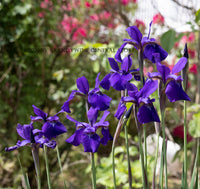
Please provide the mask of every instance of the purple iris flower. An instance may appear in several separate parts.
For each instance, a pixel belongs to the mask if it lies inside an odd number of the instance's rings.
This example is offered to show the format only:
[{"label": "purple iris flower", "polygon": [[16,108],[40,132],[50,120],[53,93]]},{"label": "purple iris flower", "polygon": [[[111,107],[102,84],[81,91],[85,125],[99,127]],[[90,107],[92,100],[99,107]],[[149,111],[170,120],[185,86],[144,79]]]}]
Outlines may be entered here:
[{"label": "purple iris flower", "polygon": [[64,125],[59,121],[59,116],[58,118],[57,114],[53,116],[48,117],[48,114],[44,112],[40,109],[34,105],[32,106],[34,111],[34,114],[35,112],[36,116],[31,116],[31,118],[32,122],[39,121],[43,123],[42,130],[43,135],[48,139],[56,138],[56,136],[57,136],[66,132],[68,132],[67,131]]},{"label": "purple iris flower", "polygon": [[89,84],[87,79],[83,76],[77,79],[77,88],[80,90],[73,90],[68,99],[64,104],[61,111],[66,111],[64,112],[70,113],[69,104],[70,102],[76,95],[83,96],[87,99],[90,105],[94,108],[101,111],[104,111],[108,109],[110,105],[110,101],[113,100],[108,96],[106,95],[101,92],[99,87],[100,83],[99,79],[100,73],[97,76],[95,86],[95,88],[89,91]]},{"label": "purple iris flower", "polygon": [[46,146],[51,148],[55,148],[56,144],[56,141],[51,141],[47,139],[44,139],[43,136],[42,131],[38,129],[33,129],[33,128],[32,124],[27,124],[23,125],[19,124],[17,126],[17,131],[19,136],[20,136],[25,140],[20,141],[19,139],[16,145],[11,147],[5,148],[5,151],[11,151],[23,146],[25,146],[29,144],[37,144],[39,147],[43,147],[43,145],[47,145]]},{"label": "purple iris flower", "polygon": [[[108,141],[113,139],[112,138],[108,130],[109,122],[105,120],[109,113],[108,111],[105,111],[99,122],[95,122],[97,121],[98,114],[98,110],[91,107],[87,113],[88,119],[90,123],[80,122],[72,118],[68,115],[66,116],[67,118],[68,119],[73,122],[76,123],[76,130],[74,134],[65,141],[75,146],[82,144],[84,148],[84,152],[93,152],[93,153],[97,152],[98,148],[101,142],[103,145],[107,145]],[[100,128],[101,128],[101,132],[103,136],[101,139],[100,136],[95,132]]]},{"label": "purple iris flower", "polygon": [[135,89],[136,90],[128,91],[128,94],[129,96],[121,98],[121,102],[116,113],[115,116],[119,119],[125,109],[125,105],[122,102],[131,102],[135,104],[139,108],[137,114],[138,121],[142,124],[144,124],[150,122],[160,122],[160,120],[156,111],[153,105],[153,101],[154,103],[155,99],[150,99],[149,96],[157,89],[158,85],[158,81],[149,79],[147,79],[144,86],[143,87],[139,92],[136,86]]},{"label": "purple iris flower", "polygon": [[135,77],[136,79],[139,74],[139,69],[135,69],[131,70],[132,63],[132,59],[130,55],[127,56],[129,57],[125,57],[122,62],[121,67],[121,71],[117,63],[114,58],[108,58],[110,65],[112,69],[109,71],[113,72],[108,74],[101,80],[100,84],[104,89],[109,90],[111,85],[115,90],[116,90],[120,91],[128,88],[130,84],[130,80],[133,78],[132,74],[137,76]]},{"label": "purple iris flower", "polygon": [[170,102],[174,102],[180,100],[185,100],[190,101],[190,100],[189,96],[185,93],[182,87],[182,80],[181,76],[174,75],[176,74],[182,70],[185,66],[187,62],[187,58],[185,57],[180,58],[179,60],[173,68],[172,71],[166,66],[160,63],[160,61],[159,54],[155,54],[153,55],[157,62],[157,68],[158,72],[148,73],[148,76],[151,78],[157,78],[161,80],[164,85],[164,87],[165,93],[168,98]]},{"label": "purple iris flower", "polygon": [[122,44],[122,45],[118,50],[115,56],[115,58],[118,62],[122,62],[121,53],[126,45],[126,44],[130,44],[134,46],[134,48],[138,50],[143,51],[143,57],[150,60],[153,63],[155,63],[155,61],[152,56],[152,53],[159,53],[162,60],[163,60],[167,57],[168,53],[160,46],[154,41],[157,41],[153,38],[149,38],[150,36],[151,27],[152,21],[150,24],[148,36],[147,37],[143,37],[143,36],[139,29],[135,26],[131,26],[126,29],[131,39],[124,39],[125,43]]}]

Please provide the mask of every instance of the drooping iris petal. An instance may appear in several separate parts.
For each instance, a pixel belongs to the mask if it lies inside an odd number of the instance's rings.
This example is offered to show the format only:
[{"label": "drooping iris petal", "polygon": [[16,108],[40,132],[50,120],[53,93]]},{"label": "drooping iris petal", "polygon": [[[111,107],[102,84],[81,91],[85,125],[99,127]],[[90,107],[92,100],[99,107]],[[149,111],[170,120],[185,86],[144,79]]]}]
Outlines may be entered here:
[{"label": "drooping iris petal", "polygon": [[158,81],[156,80],[147,79],[147,82],[146,80],[145,84],[142,89],[138,92],[137,96],[140,97],[144,97],[142,98],[148,97],[154,92],[155,92],[158,87]]},{"label": "drooping iris petal", "polygon": [[168,55],[168,54],[162,47],[155,43],[156,44],[149,44],[145,46],[144,51],[144,57],[145,59],[149,59],[152,63],[156,63],[156,61],[153,55],[155,53],[159,53],[160,55],[160,61],[164,60]]},{"label": "drooping iris petal", "polygon": [[111,75],[113,76],[110,77],[110,83],[112,87],[116,90],[121,91],[121,90],[125,90],[125,86],[122,85],[121,77],[119,73],[115,73]]},{"label": "drooping iris petal", "polygon": [[82,137],[82,144],[84,147],[84,152],[93,152],[93,153],[97,152],[98,148],[100,144],[100,140],[101,140],[99,135],[95,134],[91,135],[83,134]]},{"label": "drooping iris petal", "polygon": [[126,30],[134,43],[136,43],[136,45],[139,45],[142,39],[142,34],[139,29],[135,26],[131,26],[126,29]]},{"label": "drooping iris petal", "polygon": [[173,80],[171,81],[170,81],[166,87],[165,91],[166,95],[170,101],[170,102],[174,102],[180,100],[185,100],[190,101],[190,100],[189,96],[185,93],[182,87],[181,82],[180,82]]},{"label": "drooping iris petal", "polygon": [[109,131],[108,128],[102,128],[101,132],[103,136],[104,137],[100,139],[102,140],[100,141],[103,145],[107,145],[109,140],[113,140],[113,137],[111,136]]},{"label": "drooping iris petal", "polygon": [[87,79],[83,76],[79,78],[77,78],[77,81],[76,79],[78,89],[84,94],[87,95],[89,91],[89,84]]},{"label": "drooping iris petal", "polygon": [[153,105],[151,104],[147,105],[145,104],[141,106],[138,110],[137,116],[138,120],[141,124],[143,124],[151,122],[160,122],[160,120],[156,111]]},{"label": "drooping iris petal", "polygon": [[62,123],[58,121],[58,122],[55,123],[51,122],[47,122],[43,125],[42,129],[42,133],[43,132],[45,137],[49,139],[49,140],[53,138],[57,138],[55,137],[63,133],[67,132],[66,128],[65,127]]},{"label": "drooping iris petal", "polygon": [[26,145],[32,142],[29,140],[21,140],[23,141],[18,141],[17,144],[18,147],[21,147]]},{"label": "drooping iris petal", "polygon": [[180,58],[179,60],[172,69],[172,72],[170,73],[175,74],[179,72],[184,68],[187,63],[187,58],[185,57]]},{"label": "drooping iris petal", "polygon": [[[124,85],[127,83],[128,83],[128,80],[129,82],[132,78],[132,74],[131,73],[128,73],[121,75],[121,78],[122,82],[121,83],[125,82]],[[124,80],[126,81],[123,81]]]},{"label": "drooping iris petal", "polygon": [[115,60],[121,63],[122,63],[122,59],[121,54],[123,50],[127,43],[128,42],[124,43],[123,43],[117,51],[115,55]]},{"label": "drooping iris petal", "polygon": [[109,80],[112,74],[111,73],[107,74],[101,81],[100,84],[103,89],[109,90],[111,85],[110,82],[110,80]]},{"label": "drooping iris petal", "polygon": [[34,113],[38,116],[35,117],[35,119],[38,118],[36,119],[41,119],[46,120],[46,118],[48,114],[44,112],[40,109],[34,105],[32,105]]},{"label": "drooping iris petal", "polygon": [[119,67],[117,63],[114,58],[108,58],[111,68],[115,71],[119,71]]},{"label": "drooping iris petal", "polygon": [[11,151],[12,151],[18,148],[18,146],[16,144],[15,146],[7,147],[5,149],[6,152]]},{"label": "drooping iris petal", "polygon": [[89,104],[94,108],[96,108],[101,111],[103,111],[109,108],[111,100],[112,100],[111,98],[104,94],[98,93],[92,93],[94,94],[89,94],[88,99]]},{"label": "drooping iris petal", "polygon": [[68,143],[70,143],[75,146],[81,145],[80,144],[82,140],[82,136],[84,129],[83,127],[82,129],[80,129],[76,130],[74,134],[65,141]]}]

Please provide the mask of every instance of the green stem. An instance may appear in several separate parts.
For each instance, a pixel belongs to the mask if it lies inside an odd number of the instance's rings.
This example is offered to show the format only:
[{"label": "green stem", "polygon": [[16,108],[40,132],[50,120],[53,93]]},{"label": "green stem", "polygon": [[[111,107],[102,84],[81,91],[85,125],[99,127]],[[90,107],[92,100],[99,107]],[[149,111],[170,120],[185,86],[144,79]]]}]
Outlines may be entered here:
[{"label": "green stem", "polygon": [[144,166],[147,174],[147,148],[146,135],[146,124],[144,124],[143,126],[143,130],[144,144]]},{"label": "green stem", "polygon": [[[141,84],[143,87],[145,83],[143,69],[144,64],[143,61],[144,61],[143,58],[143,50],[142,48],[138,50],[138,57],[139,65],[139,69],[141,80]],[[143,131],[144,143],[144,163],[146,174],[147,172],[147,150],[146,135],[146,126],[144,123],[143,127]]]},{"label": "green stem", "polygon": [[113,177],[114,189],[116,189],[116,181],[115,168],[115,144],[113,141],[112,148],[112,163]]},{"label": "green stem", "polygon": [[48,184],[48,188],[51,189],[52,187],[51,188],[50,175],[49,166],[48,162],[47,151],[45,144],[43,148],[44,150],[45,161],[46,167],[46,171]]},{"label": "green stem", "polygon": [[64,179],[63,171],[61,162],[60,155],[58,147],[58,146],[57,144],[56,148],[58,161],[60,169],[62,176],[62,177],[64,184],[64,188],[67,189],[66,183]]},{"label": "green stem", "polygon": [[129,181],[129,189],[133,188],[132,187],[132,176],[131,167],[130,160],[129,151],[128,136],[127,127],[125,123],[124,127],[125,133],[125,141],[126,145],[127,157],[128,167]]},{"label": "green stem", "polygon": [[187,110],[186,101],[184,101],[184,188],[186,189],[188,188],[187,181]]},{"label": "green stem", "polygon": [[91,159],[91,163],[92,167],[91,166],[92,174],[92,185],[93,189],[96,189],[96,171],[94,157],[94,153],[92,152],[90,152]]},{"label": "green stem", "polygon": [[[166,138],[165,131],[164,116],[164,111],[161,111],[161,121],[162,127],[163,141],[163,153],[164,163],[165,177],[165,189],[168,189],[168,182],[167,167],[167,157],[166,150],[167,152],[166,147],[166,140],[165,142]],[[162,159],[162,156],[161,157]]]},{"label": "green stem", "polygon": [[141,130],[141,126],[137,118],[137,107],[135,104],[134,113],[135,121],[138,131],[139,145],[140,159],[141,163],[142,175],[143,189],[149,188],[148,187],[148,183],[147,178],[145,173],[146,171],[145,172],[144,161],[144,157],[143,150],[142,141]]},{"label": "green stem", "polygon": [[31,189],[30,186],[30,185],[29,181],[28,176],[24,171],[20,160],[19,155],[18,157],[17,155],[18,159],[22,173],[24,178],[26,187],[27,189]]},{"label": "green stem", "polygon": [[155,188],[156,186],[156,175],[157,161],[158,157],[159,145],[159,132],[157,132],[157,137],[156,152],[155,159],[154,168],[154,172],[153,175],[154,173],[153,178],[152,188]]},{"label": "green stem", "polygon": [[139,140],[139,148],[141,161],[142,175],[143,188],[146,189],[147,187],[145,176],[145,172],[144,161],[144,156],[143,151],[142,140],[141,133],[139,130],[138,134]]},{"label": "green stem", "polygon": [[195,174],[196,173],[197,175],[196,167],[198,171],[198,164],[199,150],[199,144],[200,146],[199,141],[200,140],[198,137],[197,140],[197,147],[196,152],[195,163],[194,164],[192,177],[190,185],[190,189],[193,189],[194,188]]},{"label": "green stem", "polygon": [[33,143],[32,146],[31,150],[32,148],[32,154],[34,162],[36,172],[37,178],[37,183],[38,189],[41,189],[41,182],[40,173],[39,158],[39,150],[35,143]]}]

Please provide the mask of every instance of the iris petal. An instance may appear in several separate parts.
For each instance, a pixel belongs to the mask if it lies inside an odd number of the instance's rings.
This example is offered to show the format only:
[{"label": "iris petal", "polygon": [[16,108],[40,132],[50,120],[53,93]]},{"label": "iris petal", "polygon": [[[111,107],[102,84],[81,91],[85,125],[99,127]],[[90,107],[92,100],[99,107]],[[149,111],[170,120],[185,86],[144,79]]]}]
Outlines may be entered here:
[{"label": "iris petal", "polygon": [[151,122],[160,122],[160,120],[156,111],[153,105],[149,104],[151,105],[147,105],[145,104],[141,106],[138,111],[137,115],[138,121],[142,124],[148,123]]},{"label": "iris petal", "polygon": [[169,82],[167,86],[165,91],[166,95],[170,101],[170,102],[174,102],[180,100],[185,100],[190,101],[190,100],[189,96],[185,93],[180,82],[173,80]]}]

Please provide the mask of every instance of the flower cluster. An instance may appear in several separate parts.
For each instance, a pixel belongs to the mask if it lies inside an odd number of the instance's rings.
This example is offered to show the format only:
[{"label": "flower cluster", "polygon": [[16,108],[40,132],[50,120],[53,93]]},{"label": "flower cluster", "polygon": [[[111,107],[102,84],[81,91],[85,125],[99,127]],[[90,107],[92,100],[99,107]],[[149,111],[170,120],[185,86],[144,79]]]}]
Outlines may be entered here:
[{"label": "flower cluster", "polygon": [[[159,79],[160,81],[159,92],[162,96],[158,97],[164,100],[166,95],[170,101],[170,102],[174,102],[178,100],[191,100],[188,96],[184,91],[181,83],[183,79],[179,76],[175,75],[179,72],[186,66],[187,61],[187,57],[182,57],[173,68],[171,72],[168,67],[161,63],[169,54],[158,44],[157,44],[155,39],[150,37],[151,26],[152,22],[150,24],[149,32],[147,37],[143,37],[143,36],[139,29],[135,26],[128,27],[126,31],[127,31],[131,39],[123,39],[124,42],[118,50],[114,58],[108,58],[111,68],[111,73],[107,74],[102,80],[100,84],[104,89],[109,90],[111,85],[115,90],[120,91],[127,91],[128,96],[122,96],[115,116],[119,119],[123,114],[126,109],[125,103],[130,102],[134,103],[138,110],[137,115],[138,121],[142,124],[150,122],[160,122],[157,112],[153,105],[154,99],[150,99],[150,95],[157,90],[158,86],[158,82],[154,79]],[[130,54],[126,57],[122,59],[121,53],[127,44],[131,45],[138,51],[139,69],[132,69],[132,58]],[[144,60],[146,59],[150,62],[155,63],[157,67],[157,72],[148,73],[146,81],[141,74],[144,72],[143,68]],[[132,83],[133,77],[137,81],[142,80],[143,87],[139,89]],[[121,71],[119,68],[118,63],[122,64],[121,65]]]},{"label": "flower cluster", "polygon": [[[23,124],[25,125],[18,124],[17,127],[17,131],[18,135],[22,137],[25,140],[20,141],[20,139],[15,146],[9,147],[5,149],[7,151],[11,151],[23,146],[28,145],[30,145],[34,144],[40,147],[43,147],[43,145],[46,145],[47,147],[54,148],[56,147],[56,141],[51,139],[55,138],[59,135],[63,133],[68,132],[67,131],[64,125],[59,121],[59,117],[56,115],[49,117],[48,118],[48,114],[44,112],[40,109],[34,105],[33,104],[33,108],[35,115],[36,116],[30,116],[31,120],[30,124]],[[35,121],[40,121],[42,124],[42,129],[34,129],[33,125]]]},{"label": "flower cluster", "polygon": [[[131,39],[123,39],[124,42],[118,50],[114,58],[110,57],[108,58],[111,68],[110,72],[100,81],[100,73],[97,74],[94,88],[90,89],[89,83],[86,77],[80,77],[76,79],[77,86],[77,90],[73,90],[66,101],[63,105],[59,113],[65,112],[69,114],[70,112],[70,104],[76,96],[82,96],[85,100],[88,123],[77,121],[67,114],[66,118],[70,121],[76,124],[76,130],[74,134],[65,141],[75,146],[82,144],[85,152],[97,152],[98,148],[100,144],[107,145],[108,141],[113,139],[112,138],[108,130],[109,122],[104,120],[110,113],[108,110],[112,99],[101,91],[100,86],[107,91],[112,87],[117,91],[123,91],[117,110],[115,114],[116,119],[120,119],[126,110],[126,103],[129,102],[134,103],[137,119],[141,125],[150,122],[160,122],[160,120],[156,110],[153,104],[155,100],[149,96],[158,89],[160,102],[161,112],[164,105],[166,96],[171,103],[180,100],[190,100],[189,96],[184,92],[182,85],[182,78],[177,74],[186,67],[187,61],[187,57],[182,57],[173,68],[172,71],[165,65],[161,63],[169,54],[158,44],[154,38],[150,38],[151,27],[152,21],[150,24],[148,36],[143,36],[139,29],[135,26],[128,27],[126,30]],[[5,150],[10,151],[25,145],[34,143],[41,147],[45,145],[52,148],[56,147],[56,141],[51,139],[67,131],[64,125],[60,122],[57,114],[51,117],[37,107],[33,105],[35,116],[31,116],[31,122],[27,125],[22,125],[18,124],[17,129],[18,134],[25,140],[18,141],[16,145]],[[127,44],[133,45],[131,46],[138,51],[139,68],[133,68],[132,53],[122,59],[122,52]],[[143,68],[145,58],[148,62],[156,64],[157,71],[155,72],[147,73],[144,77]],[[34,129],[33,124],[37,121],[42,122],[42,130]],[[141,86],[140,88],[134,85],[132,81],[141,82]],[[101,129],[102,137],[97,134],[97,130]],[[98,116],[103,110],[103,115],[98,121]],[[159,79],[159,86],[157,79]]]},{"label": "flower cluster", "polygon": [[[102,93],[99,87],[100,83],[99,79],[100,73],[96,76],[95,88],[90,90],[89,87],[89,83],[87,79],[83,76],[77,79],[77,86],[78,90],[76,90],[72,91],[68,99],[64,104],[62,108],[61,112],[65,112],[69,113],[71,112],[69,106],[70,103],[76,95],[84,97],[86,101],[87,112],[88,122],[90,123],[80,122],[67,115],[67,119],[75,123],[76,123],[76,131],[71,137],[66,140],[66,142],[70,143],[75,146],[77,146],[81,144],[84,146],[84,151],[87,152],[97,152],[100,143],[107,146],[108,140],[112,140],[112,138],[108,130],[109,122],[105,120],[109,113],[107,110],[109,107],[112,99],[108,96]],[[104,111],[104,113],[99,122],[95,122],[97,121],[99,111]],[[101,132],[103,136],[102,138],[96,133],[99,128],[101,128]]]}]

